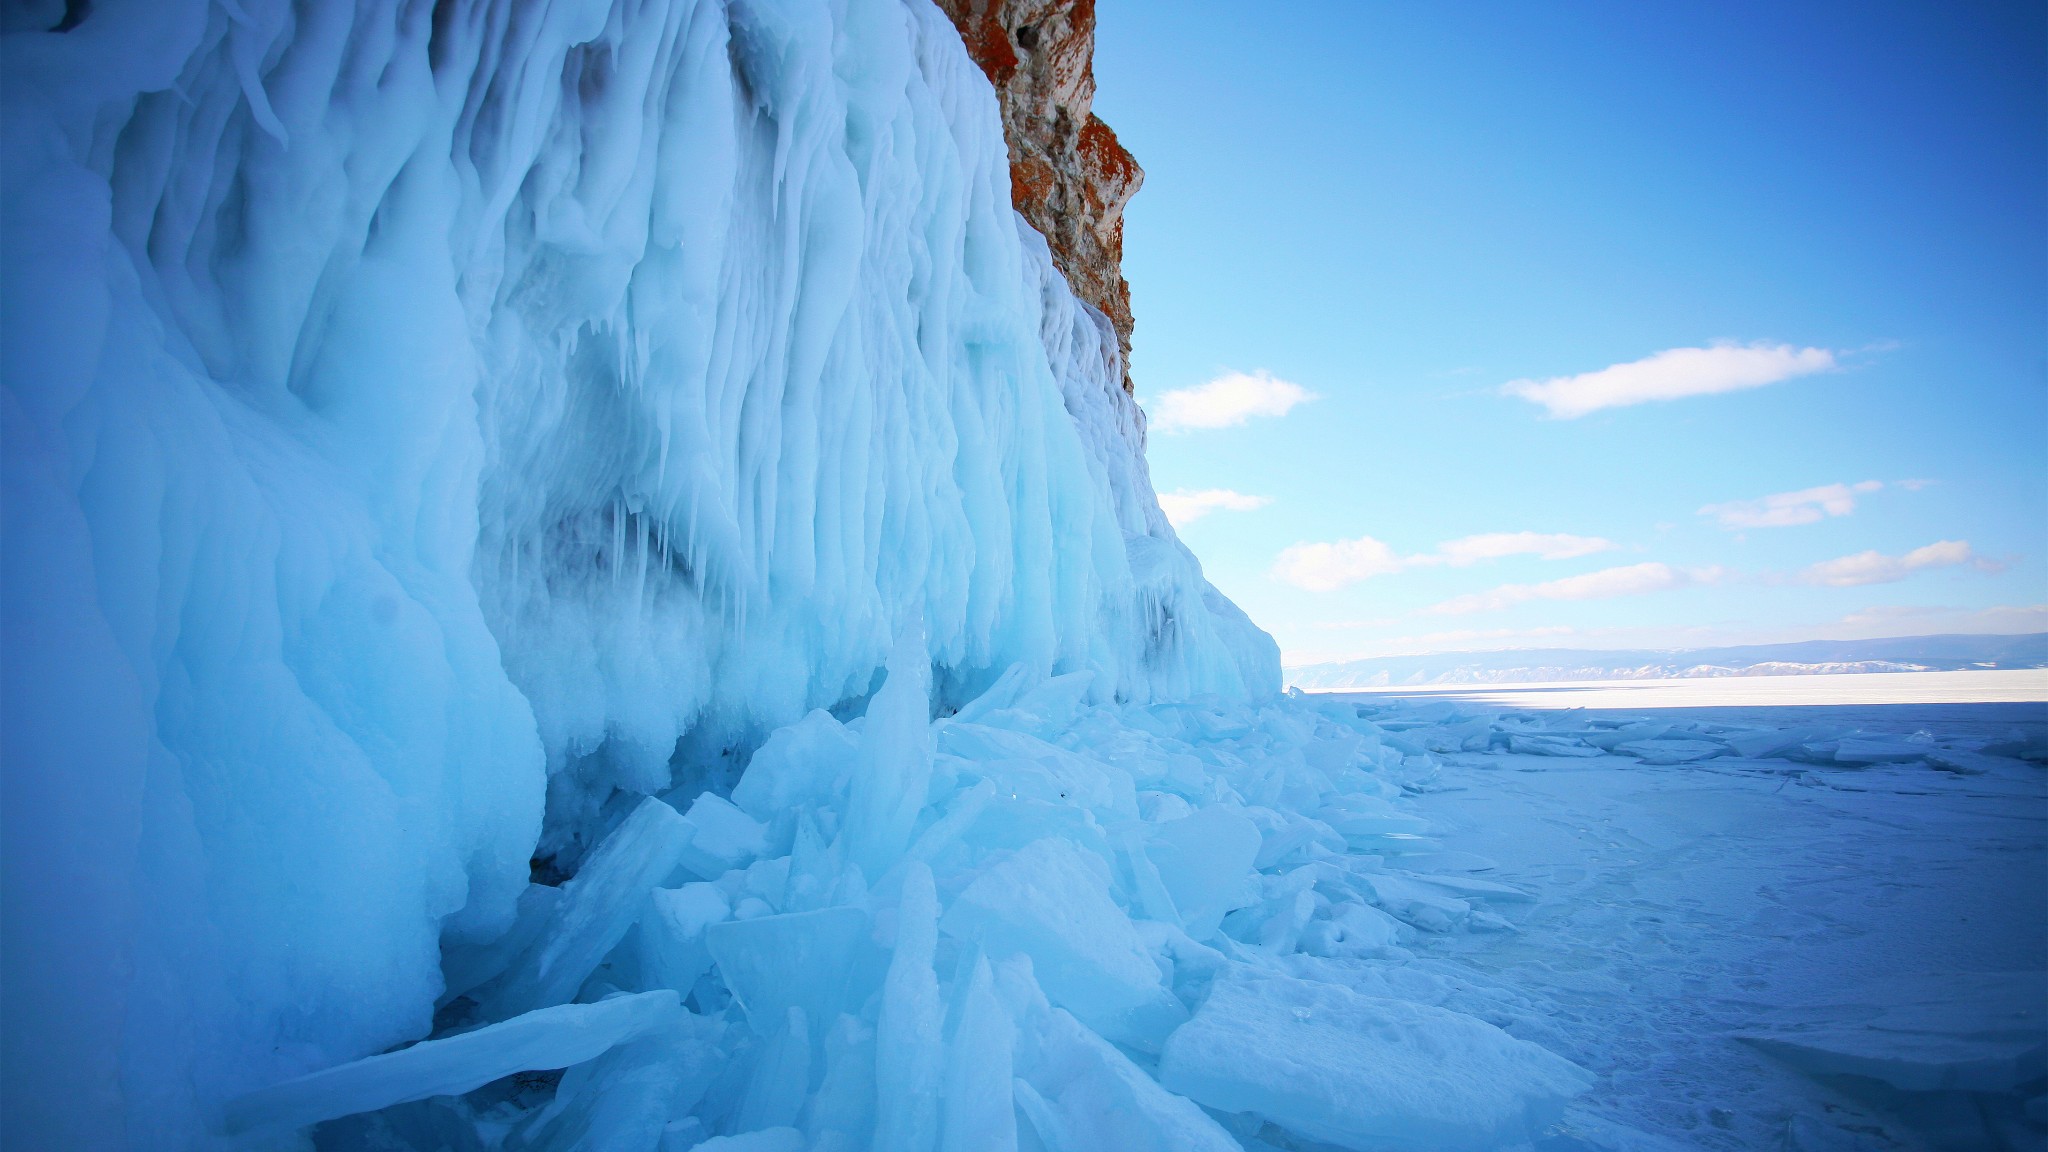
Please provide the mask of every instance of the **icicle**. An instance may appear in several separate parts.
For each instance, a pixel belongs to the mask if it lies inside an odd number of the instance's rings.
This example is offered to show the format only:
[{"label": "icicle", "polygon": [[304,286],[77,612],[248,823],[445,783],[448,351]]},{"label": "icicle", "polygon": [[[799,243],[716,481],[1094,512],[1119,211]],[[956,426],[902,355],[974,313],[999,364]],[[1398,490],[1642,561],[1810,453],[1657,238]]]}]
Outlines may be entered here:
[{"label": "icicle", "polygon": [[608,506],[610,510],[613,542],[609,558],[613,583],[615,588],[623,578],[626,532],[625,520],[626,514],[623,496],[614,499]]},{"label": "icicle", "polygon": [[636,522],[635,541],[638,546],[638,553],[634,586],[634,614],[637,619],[642,613],[646,600],[650,550],[652,542],[652,531],[647,517],[643,515]]}]

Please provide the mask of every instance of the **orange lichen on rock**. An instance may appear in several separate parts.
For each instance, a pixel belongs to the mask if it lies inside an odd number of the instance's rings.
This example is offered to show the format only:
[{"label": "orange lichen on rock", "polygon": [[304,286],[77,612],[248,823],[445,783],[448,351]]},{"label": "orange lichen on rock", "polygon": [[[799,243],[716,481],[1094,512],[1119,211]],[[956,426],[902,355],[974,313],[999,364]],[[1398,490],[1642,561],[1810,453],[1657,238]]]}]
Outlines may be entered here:
[{"label": "orange lichen on rock", "polygon": [[[1090,112],[1095,87],[1092,66],[1095,19],[1094,0],[937,0],[962,34],[963,42],[996,89],[1009,149],[1013,206],[1047,238],[1055,262],[1077,296],[1109,317],[1127,364],[1133,323],[1128,286],[1121,273],[1123,209],[1142,183],[1143,171],[1108,126]],[[1126,367],[1123,387],[1132,387]]]}]

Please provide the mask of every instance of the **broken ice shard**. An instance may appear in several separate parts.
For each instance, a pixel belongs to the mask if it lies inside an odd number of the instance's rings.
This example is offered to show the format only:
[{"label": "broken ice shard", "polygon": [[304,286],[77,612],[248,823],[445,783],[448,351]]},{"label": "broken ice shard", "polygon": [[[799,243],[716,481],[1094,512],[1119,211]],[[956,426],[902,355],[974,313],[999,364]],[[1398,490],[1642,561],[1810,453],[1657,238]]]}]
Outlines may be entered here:
[{"label": "broken ice shard", "polygon": [[1256,1114],[1291,1131],[1361,1152],[1381,1152],[1418,1147],[1474,1151],[1530,1140],[1561,1114],[1564,1103],[1592,1084],[1591,1075],[1560,1057],[1469,1016],[1424,1004],[1362,996],[1341,987],[1240,970],[1217,981],[1200,1011],[1168,1040],[1159,1068],[1162,1085],[1219,1111]]},{"label": "broken ice shard", "polygon": [[1126,914],[1109,898],[1103,863],[1065,840],[1039,839],[986,871],[962,892],[940,922],[948,934],[980,945],[994,957],[1019,952],[1030,955],[1037,978],[1049,997],[1107,1038],[1154,1052],[1167,1033],[1185,1019],[1185,1010],[1161,984],[1160,973]]},{"label": "broken ice shard", "polygon": [[675,870],[690,835],[690,826],[669,806],[651,797],[642,801],[587,859],[576,876],[568,882],[536,940],[505,974],[481,991],[477,997],[487,1017],[506,1017],[537,1007],[567,1002],[642,913],[655,886]]},{"label": "broken ice shard", "polygon": [[615,1046],[655,1029],[675,1026],[684,1014],[676,992],[659,990],[587,1004],[567,1004],[541,1009],[493,1025],[330,1068],[242,1096],[228,1105],[225,1122],[230,1133],[296,1129],[322,1121],[438,1095],[462,1094],[514,1072],[563,1068],[598,1057]]}]

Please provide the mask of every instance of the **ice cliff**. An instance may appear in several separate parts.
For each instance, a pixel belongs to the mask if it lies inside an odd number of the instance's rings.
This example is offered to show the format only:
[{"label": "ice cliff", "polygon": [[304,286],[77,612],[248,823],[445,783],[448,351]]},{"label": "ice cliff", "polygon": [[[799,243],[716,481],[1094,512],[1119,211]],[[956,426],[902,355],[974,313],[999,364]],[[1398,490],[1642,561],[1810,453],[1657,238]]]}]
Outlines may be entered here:
[{"label": "ice cliff", "polygon": [[[907,733],[1003,684],[1019,700],[1047,682],[1084,710],[1196,696],[1251,700],[1278,689],[1274,645],[1206,582],[1155,506],[1113,325],[1070,293],[1037,232],[1018,223],[996,99],[950,22],[925,0],[557,0],[553,3],[101,0],[8,5],[4,19],[4,278],[6,1091],[10,1135],[39,1147],[190,1147],[224,1133],[227,1100],[429,1034],[449,957],[505,940],[546,879],[586,878],[608,843],[640,819],[642,796],[724,795],[769,732],[824,741],[900,684],[891,723]],[[908,794],[877,796],[855,775],[852,857],[890,884],[927,799],[914,731],[903,762],[871,756]],[[481,1011],[506,1019],[573,998],[557,982],[502,987]],[[920,1021],[932,989],[891,969],[888,992]],[[955,982],[977,1027],[1000,1030],[973,978]],[[819,828],[777,826],[798,873]],[[809,1044],[850,1044],[815,1003]],[[1091,864],[1051,861],[1086,889]]]}]

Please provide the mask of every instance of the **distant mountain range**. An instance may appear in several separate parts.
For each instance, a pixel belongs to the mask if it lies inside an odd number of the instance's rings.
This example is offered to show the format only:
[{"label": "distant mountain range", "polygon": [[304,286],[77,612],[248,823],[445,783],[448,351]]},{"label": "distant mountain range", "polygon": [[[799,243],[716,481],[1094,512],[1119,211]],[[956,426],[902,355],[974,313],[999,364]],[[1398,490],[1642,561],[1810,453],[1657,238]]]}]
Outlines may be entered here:
[{"label": "distant mountain range", "polygon": [[1380,657],[1286,668],[1286,683],[1307,690],[1343,690],[1389,686],[1669,679],[1707,677],[1905,672],[2048,667],[2048,632],[2023,635],[1943,635],[1669,650],[1609,650],[1537,649]]}]

